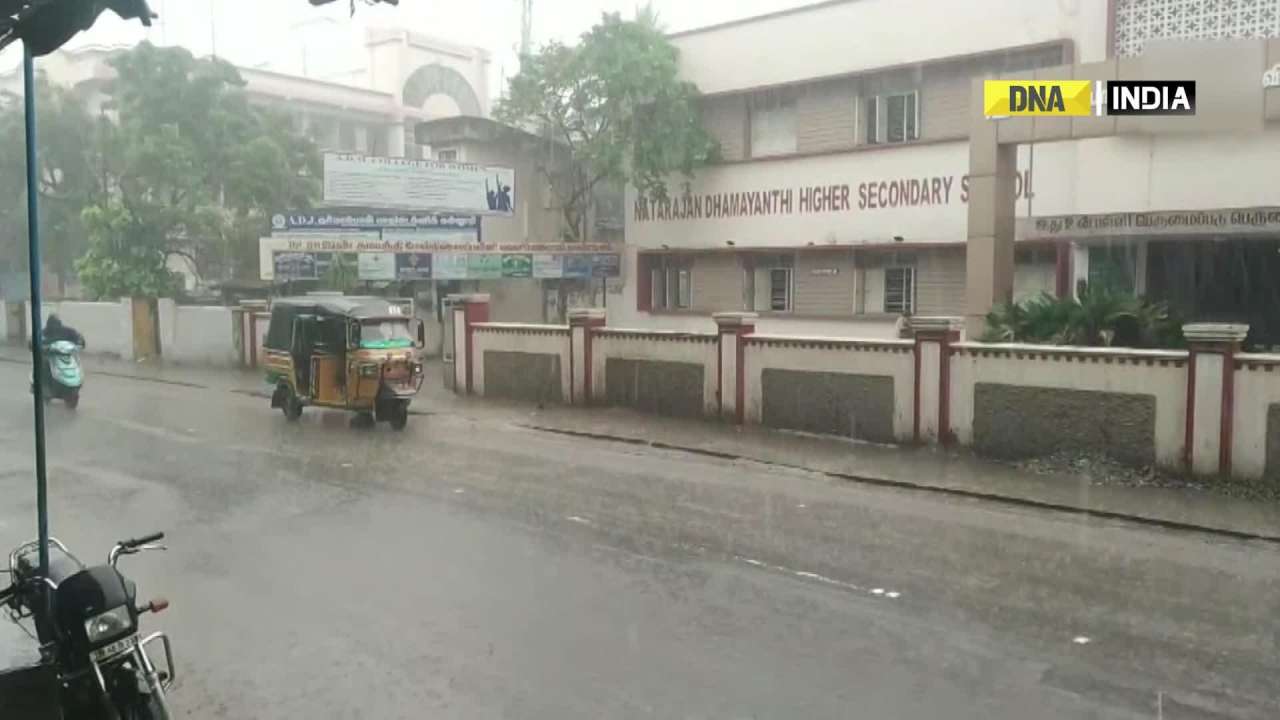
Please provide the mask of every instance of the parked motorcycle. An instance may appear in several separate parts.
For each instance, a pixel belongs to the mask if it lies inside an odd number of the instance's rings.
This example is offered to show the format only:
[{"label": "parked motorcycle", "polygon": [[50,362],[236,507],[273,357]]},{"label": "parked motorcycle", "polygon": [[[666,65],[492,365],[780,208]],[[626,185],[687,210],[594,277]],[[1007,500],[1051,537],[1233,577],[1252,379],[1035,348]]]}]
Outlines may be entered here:
[{"label": "parked motorcycle", "polygon": [[[169,607],[165,599],[155,599],[138,607],[135,585],[115,568],[120,556],[165,548],[157,543],[165,534],[157,533],[140,538],[121,541],[110,551],[105,565],[86,567],[59,541],[50,537],[48,577],[40,577],[37,541],[27,542],[15,549],[9,556],[10,586],[0,590],[0,607],[5,607],[11,619],[40,644],[41,660],[57,669],[63,717],[70,719],[103,720],[169,720],[165,694],[175,679],[170,640],[160,631],[139,640],[139,616],[146,612],[158,613]],[[165,671],[157,670],[148,653],[148,646],[160,641],[165,657]],[[35,635],[22,623],[29,618],[34,626]]]},{"label": "parked motorcycle", "polygon": [[[44,400],[59,399],[64,401],[68,407],[73,409],[77,407],[83,382],[83,373],[79,358],[80,346],[70,341],[61,340],[45,345],[44,355],[48,370],[42,384]],[[31,383],[31,392],[35,394],[33,378],[28,378]]]}]

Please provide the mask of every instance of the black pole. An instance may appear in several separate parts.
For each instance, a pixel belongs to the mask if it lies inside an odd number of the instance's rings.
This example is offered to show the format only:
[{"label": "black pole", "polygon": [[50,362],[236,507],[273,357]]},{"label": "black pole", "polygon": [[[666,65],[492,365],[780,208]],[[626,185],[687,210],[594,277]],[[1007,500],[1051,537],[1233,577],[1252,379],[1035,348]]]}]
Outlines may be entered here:
[{"label": "black pole", "polygon": [[48,577],[49,544],[45,435],[44,422],[42,328],[40,239],[39,234],[37,149],[35,104],[34,59],[27,46],[24,50],[24,63],[23,67],[25,102],[26,166],[29,257],[32,370],[37,495],[38,548],[41,577]]}]

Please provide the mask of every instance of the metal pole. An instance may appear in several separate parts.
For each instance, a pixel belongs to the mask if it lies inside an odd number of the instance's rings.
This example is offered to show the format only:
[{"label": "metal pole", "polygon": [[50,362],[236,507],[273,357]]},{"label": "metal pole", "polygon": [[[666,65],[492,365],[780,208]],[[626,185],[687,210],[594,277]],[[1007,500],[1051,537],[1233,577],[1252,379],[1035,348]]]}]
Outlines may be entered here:
[{"label": "metal pole", "polygon": [[34,59],[29,48],[25,46],[23,67],[25,102],[26,164],[29,258],[32,372],[37,495],[37,509],[40,575],[47,578],[49,558],[48,546],[49,538],[43,388],[43,373],[41,289],[42,279],[40,253],[38,201],[39,189],[38,181],[34,67]]}]

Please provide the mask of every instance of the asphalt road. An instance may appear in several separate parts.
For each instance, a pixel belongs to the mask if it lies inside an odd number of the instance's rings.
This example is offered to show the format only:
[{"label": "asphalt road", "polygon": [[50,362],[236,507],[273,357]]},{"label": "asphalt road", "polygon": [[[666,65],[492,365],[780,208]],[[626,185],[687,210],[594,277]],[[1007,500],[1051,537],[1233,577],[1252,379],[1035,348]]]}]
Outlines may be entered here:
[{"label": "asphalt road", "polygon": [[[351,429],[345,415],[311,410],[293,426],[258,397],[92,375],[78,412],[53,404],[48,419],[53,531],[84,558],[103,557],[114,539],[163,528],[171,550],[124,560],[142,593],[168,596],[173,607],[145,623],[174,637],[180,681],[172,696],[178,718],[254,718],[1273,718],[1280,715],[1280,547],[914,492],[841,483],[807,473],[599,441],[586,441],[448,413],[412,418],[407,432]],[[25,367],[0,362],[0,545],[8,547],[34,534],[31,432]],[[0,627],[0,661],[25,652],[21,636]]]}]

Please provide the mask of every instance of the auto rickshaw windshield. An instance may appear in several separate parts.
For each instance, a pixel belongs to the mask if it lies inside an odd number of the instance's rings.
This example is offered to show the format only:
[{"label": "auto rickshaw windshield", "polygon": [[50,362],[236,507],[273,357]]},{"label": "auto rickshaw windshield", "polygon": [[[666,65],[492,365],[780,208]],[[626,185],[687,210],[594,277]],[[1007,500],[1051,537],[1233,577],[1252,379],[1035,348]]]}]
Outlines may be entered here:
[{"label": "auto rickshaw windshield", "polygon": [[412,347],[415,343],[415,338],[408,319],[382,319],[362,322],[360,338],[360,347],[366,349],[381,349],[404,348]]}]

